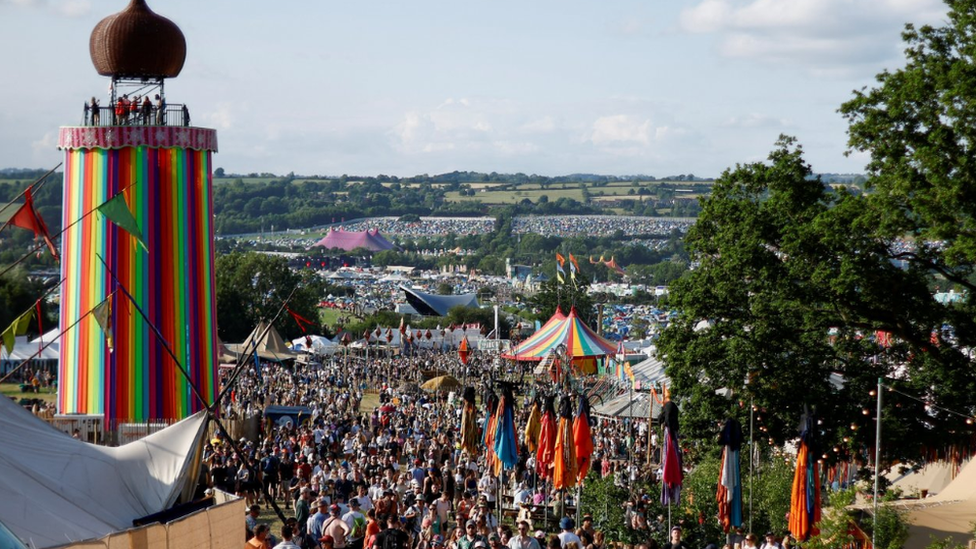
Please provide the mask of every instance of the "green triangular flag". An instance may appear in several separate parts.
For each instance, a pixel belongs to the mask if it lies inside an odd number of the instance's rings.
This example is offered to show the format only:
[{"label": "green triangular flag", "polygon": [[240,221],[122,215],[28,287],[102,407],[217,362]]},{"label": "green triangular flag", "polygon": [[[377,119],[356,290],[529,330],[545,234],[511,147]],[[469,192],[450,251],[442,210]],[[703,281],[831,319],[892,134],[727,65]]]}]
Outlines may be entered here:
[{"label": "green triangular flag", "polygon": [[27,331],[30,321],[33,317],[34,309],[31,308],[16,319],[6,328],[2,334],[3,346],[5,347],[8,357],[13,350],[15,343],[15,337],[25,335]]},{"label": "green triangular flag", "polygon": [[108,347],[111,349],[113,348],[113,336],[111,320],[112,295],[110,295],[92,310],[92,315],[103,331],[105,333]]},{"label": "green triangular flag", "polygon": [[129,209],[123,192],[119,192],[112,198],[97,208],[99,212],[119,227],[126,231],[137,240],[142,247],[148,251],[143,235],[138,223]]}]

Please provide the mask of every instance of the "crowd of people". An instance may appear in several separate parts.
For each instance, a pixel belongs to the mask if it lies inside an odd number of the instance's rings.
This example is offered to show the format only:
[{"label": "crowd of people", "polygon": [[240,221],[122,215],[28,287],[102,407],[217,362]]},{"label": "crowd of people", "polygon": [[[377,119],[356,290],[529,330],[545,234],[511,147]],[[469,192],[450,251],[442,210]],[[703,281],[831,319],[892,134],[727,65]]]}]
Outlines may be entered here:
[{"label": "crowd of people", "polygon": [[[167,104],[165,98],[157,92],[151,99],[149,94],[135,94],[130,98],[128,94],[123,94],[116,99],[114,104],[103,109],[98,98],[94,97],[84,103],[84,118],[83,125],[98,126],[102,125],[102,118],[103,110],[110,114],[110,125],[139,125],[146,126],[153,125],[160,126],[167,125]],[[182,105],[179,111],[181,118],[179,125],[186,126],[190,125],[189,111],[186,105]]]},{"label": "crowd of people", "polygon": [[420,217],[418,221],[406,221],[392,217],[375,217],[348,223],[342,225],[343,230],[356,232],[360,231],[378,229],[382,234],[396,236],[415,238],[425,237],[437,237],[451,235],[461,236],[490,234],[495,228],[495,218],[491,217]]},{"label": "crowd of people", "polygon": [[[608,542],[587,513],[576,523],[578,500],[573,490],[556,491],[536,467],[535,456],[523,449],[517,466],[496,476],[482,452],[468,453],[461,445],[462,399],[459,392],[426,393],[416,386],[432,373],[449,374],[484,395],[503,378],[517,386],[515,425],[525,426],[531,403],[550,384],[533,377],[527,369],[513,365],[501,366],[486,355],[474,354],[465,366],[454,353],[422,351],[413,356],[363,357],[336,356],[308,364],[284,365],[271,362],[243,369],[222,415],[231,419],[261,418],[266,406],[304,406],[310,413],[296,421],[262,422],[259,436],[233,441],[216,438],[205,448],[203,484],[244,497],[250,507],[246,519],[250,549],[602,549]],[[622,487],[637,486],[639,480],[659,477],[657,439],[647,420],[624,420],[603,417],[592,419],[594,450],[592,470]],[[690,547],[661,518],[648,517],[650,492],[636,493],[626,504],[626,524],[647,539],[633,549]],[[259,520],[263,506],[276,505],[285,515],[284,526],[274,532]],[[744,538],[739,548],[750,547]],[[368,394],[371,404],[363,407]]]},{"label": "crowd of people", "polygon": [[543,236],[571,237],[601,235],[609,236],[619,231],[628,236],[658,236],[665,237],[676,231],[683,233],[696,221],[690,218],[659,218],[635,216],[580,215],[582,216],[518,216],[513,219],[512,231],[517,234],[539,234]]}]

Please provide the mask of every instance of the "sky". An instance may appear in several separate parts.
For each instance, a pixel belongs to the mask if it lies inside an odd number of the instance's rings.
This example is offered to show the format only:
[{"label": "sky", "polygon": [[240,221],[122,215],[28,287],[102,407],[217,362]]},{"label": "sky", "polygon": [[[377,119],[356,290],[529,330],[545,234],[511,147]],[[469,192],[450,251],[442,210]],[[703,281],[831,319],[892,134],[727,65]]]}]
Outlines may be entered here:
[{"label": "sky", "polygon": [[[858,89],[873,84],[876,73],[903,65],[901,34],[905,23],[938,24],[945,20],[946,6],[939,0],[404,0],[394,2],[315,0],[148,0],[151,9],[179,24],[187,40],[187,61],[180,76],[165,83],[168,102],[188,104],[194,125],[218,129],[219,151],[213,163],[231,173],[269,172],[308,175],[419,175],[464,170],[556,176],[575,173],[717,176],[735,164],[765,160],[780,133],[797,137],[817,173],[860,173],[866,161],[862,154],[845,155],[847,125],[836,109]],[[124,8],[128,0],[0,0],[0,167],[51,168],[62,159],[57,147],[57,128],[81,123],[84,101],[95,94],[107,105],[109,79],[94,72],[88,49],[89,34],[99,20]]]}]

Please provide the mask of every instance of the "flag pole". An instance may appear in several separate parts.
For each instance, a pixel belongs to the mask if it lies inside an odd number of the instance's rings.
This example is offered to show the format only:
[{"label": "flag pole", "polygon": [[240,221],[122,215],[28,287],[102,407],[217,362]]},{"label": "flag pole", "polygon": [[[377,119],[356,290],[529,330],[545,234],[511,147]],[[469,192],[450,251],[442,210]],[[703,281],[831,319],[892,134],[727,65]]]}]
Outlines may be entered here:
[{"label": "flag pole", "polygon": [[873,505],[872,547],[876,547],[877,518],[878,510],[879,475],[880,473],[880,458],[882,427],[881,421],[882,413],[882,378],[879,376],[877,387],[877,406],[876,429],[876,442],[875,447],[874,470]]},{"label": "flag pole", "polygon": [[[186,380],[192,392],[201,403],[208,414],[214,421],[221,433],[228,441],[238,455],[243,455],[236,443],[213,412],[212,404],[208,405],[184,367],[174,353],[166,340],[114,274],[100,254],[95,253],[115,282],[118,290],[122,291],[125,296],[149,326],[165,350]],[[285,522],[285,516],[278,506],[274,498],[270,497],[267,486],[262,484],[263,494],[281,520]],[[214,401],[219,402],[219,398]],[[255,345],[255,353],[257,349]]]}]

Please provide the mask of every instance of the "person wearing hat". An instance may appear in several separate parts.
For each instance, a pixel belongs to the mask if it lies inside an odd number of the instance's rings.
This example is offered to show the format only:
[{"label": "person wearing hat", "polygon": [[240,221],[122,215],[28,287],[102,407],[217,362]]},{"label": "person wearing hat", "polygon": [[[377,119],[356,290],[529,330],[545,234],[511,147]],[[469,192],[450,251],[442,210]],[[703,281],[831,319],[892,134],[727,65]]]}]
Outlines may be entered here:
[{"label": "person wearing hat", "polygon": [[342,516],[342,520],[348,525],[350,530],[347,545],[350,549],[362,549],[364,541],[367,523],[366,517],[360,510],[360,503],[358,498],[352,498],[349,502],[350,510]]},{"label": "person wearing hat", "polygon": [[457,541],[457,549],[473,549],[479,542],[485,545],[485,539],[477,534],[477,522],[473,519],[469,519],[465,524],[465,531],[463,536]]},{"label": "person wearing hat", "polygon": [[323,536],[327,535],[332,537],[334,541],[334,549],[345,549],[347,545],[347,538],[351,530],[349,526],[342,520],[340,507],[336,504],[332,504],[329,508],[330,517],[323,523],[321,530]]},{"label": "person wearing hat", "polygon": [[491,533],[488,537],[488,541],[489,549],[503,549],[504,545],[502,543],[501,537],[496,533]]},{"label": "person wearing hat", "polygon": [[510,538],[508,544],[508,549],[541,549],[538,541],[529,535],[530,525],[528,521],[524,520],[519,520],[517,523],[517,529],[518,533]]},{"label": "person wearing hat", "polygon": [[584,514],[582,518],[582,525],[580,530],[584,532],[592,539],[595,535],[596,531],[593,526],[593,518],[591,514]]},{"label": "person wearing hat", "polygon": [[682,528],[675,524],[670,531],[670,542],[664,545],[664,549],[690,549],[690,546],[682,540]]},{"label": "person wearing hat", "polygon": [[578,547],[583,547],[582,542],[578,535],[574,532],[575,522],[571,517],[564,517],[560,520],[559,524],[561,531],[558,535],[561,547],[566,548],[571,543],[576,543]]},{"label": "person wearing hat", "polygon": [[322,528],[324,523],[329,517],[328,509],[329,501],[328,499],[323,497],[318,500],[317,505],[317,512],[308,518],[307,522],[306,531],[313,539],[318,540],[323,536]]},{"label": "person wearing hat", "polygon": [[323,535],[319,540],[322,549],[334,549],[334,538],[329,535]]}]

